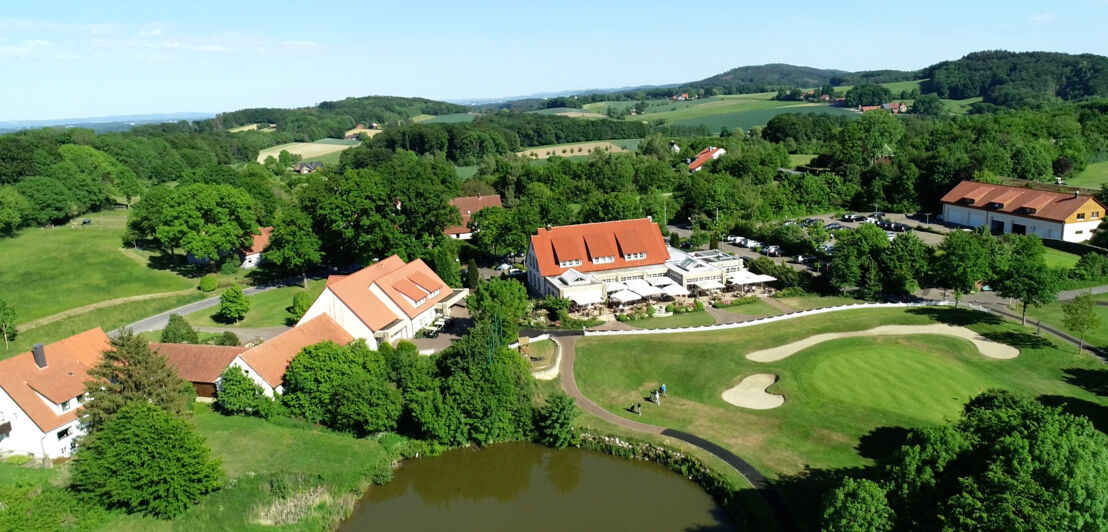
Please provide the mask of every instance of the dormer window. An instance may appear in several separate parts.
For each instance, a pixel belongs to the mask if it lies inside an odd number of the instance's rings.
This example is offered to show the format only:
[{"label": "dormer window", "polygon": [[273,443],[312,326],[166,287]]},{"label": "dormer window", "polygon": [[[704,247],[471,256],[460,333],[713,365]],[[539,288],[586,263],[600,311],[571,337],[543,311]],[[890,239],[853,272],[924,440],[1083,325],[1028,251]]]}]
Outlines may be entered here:
[{"label": "dormer window", "polygon": [[593,257],[592,260],[593,264],[605,264],[614,262],[614,256],[606,256],[604,257]]},{"label": "dormer window", "polygon": [[646,252],[641,252],[637,253],[626,254],[623,258],[627,261],[645,260],[646,256]]},{"label": "dormer window", "polygon": [[72,400],[67,400],[60,404],[60,407],[63,412],[68,410],[71,408],[71,404]]},{"label": "dormer window", "polygon": [[571,259],[573,260],[560,261],[559,264],[560,267],[565,268],[579,266],[581,265],[581,259]]}]

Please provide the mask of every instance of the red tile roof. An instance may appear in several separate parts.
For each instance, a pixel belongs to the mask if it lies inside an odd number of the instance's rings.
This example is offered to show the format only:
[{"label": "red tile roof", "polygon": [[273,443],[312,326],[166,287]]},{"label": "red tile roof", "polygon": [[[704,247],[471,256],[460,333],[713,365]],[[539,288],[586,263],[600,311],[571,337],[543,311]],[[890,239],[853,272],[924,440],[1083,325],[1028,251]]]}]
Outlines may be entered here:
[{"label": "red tile roof", "polygon": [[269,242],[273,231],[273,227],[260,228],[260,234],[254,236],[252,246],[242,251],[247,255],[262,253]]},{"label": "red tile roof", "polygon": [[1059,222],[1063,222],[1090,200],[1096,201],[1094,197],[1000,185],[988,184],[971,181],[962,181],[942,198],[943,203],[964,207],[1012,214],[1025,217]]},{"label": "red tile roof", "polygon": [[460,210],[462,222],[460,226],[447,227],[444,231],[445,234],[450,235],[467,233],[471,232],[469,225],[472,214],[489,207],[502,207],[501,199],[499,195],[486,195],[455,198],[449,202]]},{"label": "red tile roof", "polygon": [[708,147],[701,151],[688,166],[689,170],[695,170],[697,169],[707,162],[713,159],[719,151],[723,150],[723,148],[715,147]]},{"label": "red tile roof", "polygon": [[[582,264],[571,267],[579,272],[592,272],[640,266],[662,264],[669,259],[669,253],[658,226],[650,220],[640,219],[605,222],[555,227],[550,229],[540,228],[537,235],[531,236],[531,246],[541,275],[545,277],[559,275],[569,269],[558,266],[561,261],[580,260]],[[627,261],[623,256],[635,253],[647,253],[644,260]],[[614,260],[608,263],[594,264],[592,258],[614,256]]]},{"label": "red tile roof", "polygon": [[354,340],[344,329],[327,314],[322,314],[242,353],[240,357],[272,387],[276,388],[282,384],[284,374],[291,360],[305,347],[329,340],[342,346],[348,344]]},{"label": "red tile roof", "polygon": [[[370,288],[374,283],[408,318],[413,318],[452,294],[451,289],[420,259],[405,264],[398,256],[394,255],[373,265],[341,278],[334,276],[328,279],[327,287],[373,331],[379,330],[399,318]],[[404,296],[415,302],[424,299],[424,303],[415,308]],[[430,297],[437,289],[440,293]]]},{"label": "red tile roof", "polygon": [[44,346],[44,350],[47,366],[41,369],[35,364],[32,352],[26,352],[0,362],[0,386],[44,433],[77,419],[77,408],[58,415],[40,395],[58,404],[83,394],[88,376],[87,371],[100,361],[102,352],[111,348],[107,335],[99,327]]},{"label": "red tile roof", "polygon": [[176,369],[181,378],[190,382],[214,384],[234,358],[248,349],[240,346],[222,346],[195,344],[150,343],[151,350],[156,351],[166,357],[169,364]]},{"label": "red tile roof", "polygon": [[860,106],[860,110],[863,112],[867,112],[872,111],[879,110],[883,109],[881,105],[877,105],[875,106]]}]

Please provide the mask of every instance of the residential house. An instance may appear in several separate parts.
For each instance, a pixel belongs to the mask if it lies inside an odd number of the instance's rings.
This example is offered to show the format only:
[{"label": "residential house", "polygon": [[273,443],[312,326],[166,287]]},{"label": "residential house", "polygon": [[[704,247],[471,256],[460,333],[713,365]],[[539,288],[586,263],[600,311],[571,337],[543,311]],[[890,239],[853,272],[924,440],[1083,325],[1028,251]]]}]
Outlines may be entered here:
[{"label": "residential house", "polygon": [[76,447],[76,438],[85,433],[78,419],[79,408],[85,399],[85,381],[89,379],[88,371],[100,361],[103,351],[110,349],[110,340],[99,327],[47,345],[35,344],[31,351],[0,361],[0,451],[30,454],[39,457],[54,458],[72,455]]},{"label": "residential house", "polygon": [[166,357],[168,364],[176,369],[179,376],[192,384],[199,399],[214,399],[220,386],[220,379],[224,371],[236,357],[249,349],[241,346],[224,346],[196,344],[150,343],[150,349]]},{"label": "residential house", "polygon": [[943,206],[943,218],[944,222],[970,227],[988,227],[993,234],[1013,233],[1018,234],[1038,234],[1041,238],[1076,242],[1082,242],[1090,239],[1105,215],[1106,207],[1092,196],[1032,189],[967,181],[962,181],[941,199]]},{"label": "residential house", "polygon": [[699,171],[702,166],[709,161],[718,159],[718,158],[726,153],[725,149],[713,146],[711,146],[699,152],[693,160],[688,165],[689,170],[693,172]]},{"label": "residential house", "polygon": [[449,316],[451,307],[463,301],[468,294],[468,289],[452,290],[420,259],[407,263],[394,255],[348,276],[329,276],[325,289],[301,319],[298,326],[326,313],[352,337],[364,339],[373,350],[379,343],[414,338],[418,331],[431,325],[441,317]]},{"label": "residential house", "polygon": [[675,95],[671,98],[675,101],[687,101],[691,99],[688,93],[686,93],[688,92],[677,95]]},{"label": "residential house", "polygon": [[468,240],[472,238],[473,232],[469,226],[472,215],[482,209],[490,207],[502,207],[500,195],[494,194],[455,198],[449,202],[458,209],[461,215],[462,222],[460,226],[447,227],[443,232],[448,236],[455,239]]},{"label": "residential house", "polygon": [[902,102],[891,102],[891,103],[882,104],[881,108],[885,110],[889,111],[893,114],[907,113],[908,109],[907,105]]},{"label": "residential house", "polygon": [[309,174],[322,169],[324,165],[324,163],[317,161],[310,161],[308,162],[300,162],[295,165],[294,170],[296,173],[303,174]]},{"label": "residential house", "polygon": [[824,102],[828,102],[832,99],[831,95],[827,94],[821,94],[820,96],[820,100]]},{"label": "residential house", "polygon": [[883,106],[879,105],[863,106],[859,105],[856,110],[863,113],[872,111],[881,110]]},{"label": "residential house", "polygon": [[230,361],[229,365],[243,369],[250,378],[261,387],[266,396],[272,397],[283,392],[284,374],[289,364],[303,348],[327,341],[342,345],[350,344],[355,339],[327,314],[320,314],[311,319],[303,320],[294,327],[236,356]]},{"label": "residential house", "polygon": [[240,267],[244,269],[250,269],[256,267],[264,261],[263,253],[270,240],[273,231],[273,227],[264,227],[259,229],[259,234],[254,235],[251,247],[241,250],[243,261]]}]

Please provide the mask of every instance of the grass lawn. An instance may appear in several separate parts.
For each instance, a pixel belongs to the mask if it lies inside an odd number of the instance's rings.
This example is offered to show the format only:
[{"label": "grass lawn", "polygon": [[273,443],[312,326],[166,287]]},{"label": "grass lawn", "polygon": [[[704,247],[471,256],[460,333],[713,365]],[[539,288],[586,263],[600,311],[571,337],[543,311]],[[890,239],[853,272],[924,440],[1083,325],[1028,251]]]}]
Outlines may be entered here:
[{"label": "grass lawn", "polygon": [[174,296],[119,304],[91,311],[59,320],[32,329],[22,330],[6,350],[0,341],[0,359],[7,358],[30,350],[34,343],[50,343],[99,326],[106,332],[149,316],[175,308],[208,297],[198,291],[193,294]]},{"label": "grass lawn", "polygon": [[818,155],[814,154],[789,154],[790,164],[793,168],[810,164]]},{"label": "grass lawn", "polygon": [[[1095,426],[1108,429],[1108,399],[1069,383],[1108,378],[1102,364],[1068,346],[985,314],[953,309],[861,309],[813,316],[739,329],[664,335],[584,338],[577,343],[575,375],[583,393],[613,413],[638,421],[639,417],[626,412],[626,406],[665,381],[670,398],[659,407],[644,408],[642,422],[689,431],[731,449],[775,480],[798,515],[813,528],[820,496],[803,476],[806,469],[835,469],[865,466],[879,452],[893,447],[897,432],[956,417],[967,398],[991,388],[1015,390],[1055,404],[1071,397],[1069,410],[1093,414]],[[964,339],[927,335],[840,339],[819,344],[775,363],[755,363],[744,358],[745,353],[785,344],[819,333],[868,329],[880,325],[933,323],[939,321],[958,323],[1021,348],[1021,356],[1010,361],[984,358]],[[780,378],[768,391],[786,396],[785,405],[771,410],[747,410],[723,402],[721,393],[752,373],[773,373]]]},{"label": "grass lawn", "polygon": [[983,97],[976,97],[960,100],[954,100],[946,99],[940,100],[945,107],[947,112],[956,115],[963,115],[967,113],[972,104],[983,101]]},{"label": "grass lawn", "polygon": [[0,269],[0,286],[4,287],[3,299],[15,306],[18,322],[22,323],[100,301],[144,294],[178,291],[196,287],[196,282],[165,271],[158,271],[148,268],[145,263],[129,256],[121,246],[120,238],[127,216],[126,210],[114,210],[83,216],[92,220],[92,226],[77,229],[69,226],[63,226],[48,230],[33,228],[23,229],[16,237],[0,239],[0,255],[2,262]]},{"label": "grass lawn", "polygon": [[1054,268],[1064,268],[1068,269],[1073,267],[1078,261],[1080,257],[1078,255],[1047,247],[1045,254],[1045,262],[1047,267]]},{"label": "grass lawn", "polygon": [[1071,178],[1066,180],[1066,184],[1070,186],[1098,189],[1104,184],[1108,184],[1108,161],[1103,161],[1090,164],[1079,174]]},{"label": "grass lawn", "polygon": [[799,311],[825,307],[855,304],[865,302],[850,297],[832,296],[804,295],[805,296],[774,298],[775,300],[787,306]]},{"label": "grass lawn", "polygon": [[472,122],[477,115],[473,113],[455,113],[453,114],[441,115],[433,116],[422,121],[425,123],[449,123]]},{"label": "grass lawn", "polygon": [[333,167],[338,165],[341,157],[342,152],[335,152],[303,160],[306,162],[322,162],[324,165]]},{"label": "grass lawn", "polygon": [[[247,297],[250,302],[250,309],[242,321],[232,324],[226,324],[216,321],[213,317],[215,313],[215,308],[201,310],[185,316],[186,320],[195,327],[226,327],[232,331],[234,327],[249,328],[273,327],[285,325],[289,315],[285,308],[291,306],[293,295],[304,290],[301,285],[278,288]],[[307,291],[313,301],[323,290],[325,286],[325,280],[309,280]]]},{"label": "grass lawn", "polygon": [[475,176],[479,168],[476,164],[471,166],[460,166],[456,167],[456,173],[460,181],[465,181]]},{"label": "grass lawn", "polygon": [[[1067,331],[1062,322],[1063,313],[1062,308],[1062,302],[1054,302],[1041,307],[1028,307],[1027,312],[1028,326],[1034,326],[1034,321],[1040,321],[1063,331]],[[1099,320],[1099,326],[1087,333],[1085,337],[1086,343],[1100,347],[1108,347],[1108,306],[1096,305],[1093,310]],[[1016,301],[1009,310],[1019,315],[1023,307]],[[1108,302],[1108,294],[1098,294],[1093,297],[1100,302]]]},{"label": "grass lawn", "polygon": [[741,305],[726,307],[719,309],[733,314],[755,316],[772,316],[782,314],[780,310],[761,300]]},{"label": "grass lawn", "polygon": [[656,329],[711,325],[716,323],[715,319],[706,311],[698,311],[664,317],[653,317],[627,322],[630,326],[641,329]]}]

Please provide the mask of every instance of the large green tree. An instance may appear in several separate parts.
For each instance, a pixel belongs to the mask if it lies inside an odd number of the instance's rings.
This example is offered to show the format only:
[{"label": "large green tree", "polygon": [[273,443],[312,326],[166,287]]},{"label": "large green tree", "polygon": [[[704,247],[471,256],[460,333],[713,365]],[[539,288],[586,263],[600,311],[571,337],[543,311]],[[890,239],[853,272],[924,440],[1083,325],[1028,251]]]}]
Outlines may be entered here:
[{"label": "large green tree", "polygon": [[1040,306],[1051,302],[1056,299],[1060,284],[1058,275],[1045,264],[1045,248],[1037,235],[1028,236],[1012,235],[1008,238],[1011,248],[1006,269],[998,275],[995,290],[1002,297],[1018,299],[1021,303],[1021,323],[1026,325],[1026,312],[1028,306]]},{"label": "large green tree", "polygon": [[888,503],[885,490],[879,484],[867,479],[855,479],[848,477],[824,500],[822,515],[822,530],[826,532],[885,532],[893,530],[894,514]]},{"label": "large green tree", "polygon": [[576,435],[574,421],[579,412],[574,400],[563,392],[557,390],[547,398],[547,403],[538,413],[537,426],[540,443],[558,449],[562,449],[574,442]]},{"label": "large green tree", "polygon": [[467,302],[467,306],[476,320],[490,321],[499,318],[503,333],[503,338],[510,341],[518,336],[518,322],[527,317],[530,307],[530,303],[526,287],[521,283],[513,279],[500,279],[494,278],[479,284],[476,290],[472,293]]},{"label": "large green tree", "polygon": [[299,209],[287,208],[278,211],[274,221],[272,237],[265,250],[265,258],[290,272],[300,273],[303,285],[307,289],[307,269],[322,263],[321,241],[311,228],[311,219]]},{"label": "large green tree", "polygon": [[956,307],[962,295],[974,291],[978,281],[987,281],[990,276],[990,259],[981,240],[990,237],[964,231],[950,231],[938,247],[934,270],[936,278],[941,285],[949,288],[954,292]]},{"label": "large green tree", "polygon": [[9,186],[0,186],[0,235],[11,235],[19,228],[23,226],[25,218],[27,218],[32,208],[32,204],[13,187]]},{"label": "large green tree", "polygon": [[884,281],[884,288],[889,294],[905,295],[913,293],[919,286],[921,280],[927,275],[931,260],[932,250],[918,237],[911,233],[903,233],[896,236],[887,249],[880,255],[879,264]]},{"label": "large green tree", "polygon": [[187,253],[199,258],[206,258],[215,261],[224,253],[236,250],[248,245],[258,228],[253,199],[246,193],[230,185],[193,184],[175,189],[170,202],[164,206],[165,210],[155,231],[156,238],[167,248],[181,248]]},{"label": "large green tree", "polygon": [[99,362],[88,371],[89,379],[85,384],[88,397],[81,410],[81,419],[91,434],[95,433],[125,405],[134,402],[149,403],[176,415],[189,415],[196,393],[190,383],[180,378],[174,368],[168,364],[165,356],[150,350],[149,345],[143,336],[135,334],[127,327],[111,340],[111,348],[103,353]]},{"label": "large green tree", "polygon": [[228,366],[221,375],[217,406],[220,412],[230,415],[251,415],[261,417],[267,417],[272,411],[272,400],[265,396],[264,392],[260,386],[248,376],[242,368],[235,366]]},{"label": "large green tree", "polygon": [[403,409],[402,394],[388,378],[388,371],[385,358],[380,352],[370,350],[364,342],[355,342],[346,346],[325,342],[304,348],[290,364],[285,376],[285,391],[283,402],[293,414],[312,421],[322,422],[335,429],[362,435],[396,428]]},{"label": "large green tree", "polygon": [[72,470],[72,485],[75,490],[87,494],[110,509],[122,509],[130,513],[141,513],[164,519],[172,518],[182,513],[208,493],[218,489],[224,476],[220,461],[211,457],[211,453],[204,441],[187,422],[151,403],[138,401],[125,404],[99,431],[83,439]]},{"label": "large green tree", "polygon": [[191,327],[189,323],[179,314],[174,313],[169,316],[167,326],[161,331],[160,341],[164,343],[199,344],[199,337],[197,331]]}]

